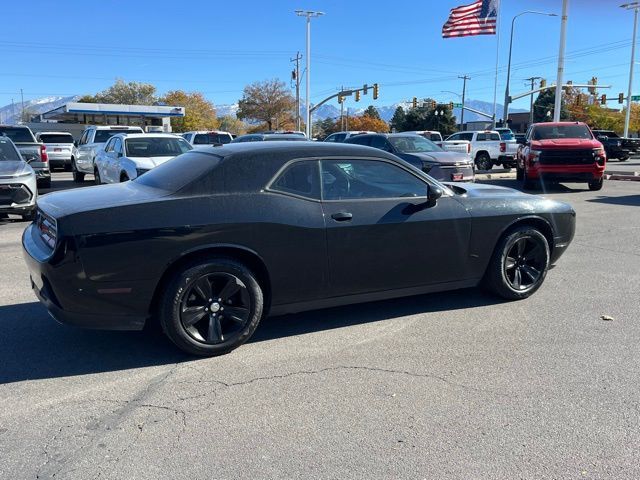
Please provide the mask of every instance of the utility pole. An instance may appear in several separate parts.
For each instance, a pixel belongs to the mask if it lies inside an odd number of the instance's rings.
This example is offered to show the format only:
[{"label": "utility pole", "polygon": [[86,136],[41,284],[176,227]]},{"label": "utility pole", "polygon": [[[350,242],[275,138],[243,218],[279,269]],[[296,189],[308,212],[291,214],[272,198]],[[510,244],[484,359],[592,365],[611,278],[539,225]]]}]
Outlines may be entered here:
[{"label": "utility pole", "polygon": [[15,109],[14,100],[13,98],[11,99],[12,113],[13,120],[15,123]]},{"label": "utility pole", "polygon": [[295,62],[295,69],[293,74],[296,84],[296,116],[295,114],[296,122],[296,130],[299,131],[301,130],[300,104],[300,81],[299,62],[302,57],[298,51],[296,57],[290,60],[291,62]]},{"label": "utility pole", "polygon": [[311,40],[311,17],[318,17],[324,15],[325,12],[296,10],[295,13],[299,16],[306,17],[306,120],[306,136],[310,141],[312,137],[311,110],[310,98],[311,94],[310,89],[310,81],[311,73],[310,62]]},{"label": "utility pole", "polygon": [[561,23],[560,41],[558,59],[557,78],[555,96],[555,103],[553,115],[553,121],[556,122],[560,121],[562,102],[562,92],[564,69],[564,62],[566,42],[566,32],[568,16],[568,6],[569,0],[563,0]]},{"label": "utility pole", "polygon": [[633,2],[633,3],[621,5],[621,8],[624,8],[628,10],[634,9],[634,21],[632,41],[631,56],[629,78],[628,89],[626,103],[626,112],[624,130],[624,137],[628,137],[631,111],[631,103],[635,57],[635,51],[637,31],[638,12],[640,8],[640,2]]},{"label": "utility pole", "polygon": [[[340,103],[340,107],[341,109],[340,113],[341,123],[341,130],[344,131],[345,131],[344,112],[344,98]],[[340,91],[344,91],[344,86],[341,86],[341,87]]]},{"label": "utility pole", "polygon": [[21,87],[20,91],[21,95],[21,106],[22,110],[21,113],[21,117],[20,121],[23,122],[24,120],[25,109],[24,108],[24,103],[23,90]]},{"label": "utility pole", "polygon": [[[533,122],[533,104],[534,102],[533,97],[534,93],[531,93],[530,98],[530,106],[529,123],[530,126]],[[535,90],[534,89],[535,84],[536,80],[540,80],[543,78],[541,77],[532,77],[525,79],[525,80],[531,83],[531,91]]]},{"label": "utility pole", "polygon": [[460,126],[460,130],[463,131],[464,129],[464,115],[465,105],[466,85],[466,81],[471,79],[472,78],[466,75],[462,75],[464,76],[458,76],[459,79],[463,79],[462,103],[461,113]]}]

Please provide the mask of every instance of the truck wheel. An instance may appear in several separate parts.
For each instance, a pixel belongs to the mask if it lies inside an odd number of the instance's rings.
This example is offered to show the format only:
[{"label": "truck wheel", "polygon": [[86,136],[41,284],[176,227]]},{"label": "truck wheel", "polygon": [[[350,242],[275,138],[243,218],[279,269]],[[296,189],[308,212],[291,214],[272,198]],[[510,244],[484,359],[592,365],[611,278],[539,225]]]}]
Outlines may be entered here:
[{"label": "truck wheel", "polygon": [[603,185],[603,177],[600,178],[600,179],[592,181],[588,183],[588,187],[590,191],[598,191],[602,189]]},{"label": "truck wheel", "polygon": [[99,169],[96,167],[94,170],[94,183],[97,185],[101,185],[102,183],[100,176]]},{"label": "truck wheel", "polygon": [[518,181],[522,181],[523,179],[523,175],[524,173],[522,168],[516,167],[516,180]]},{"label": "truck wheel", "polygon": [[476,155],[475,164],[479,170],[491,170],[493,166],[493,162],[487,152],[481,152]]},{"label": "truck wheel", "polygon": [[72,172],[73,180],[76,183],[82,183],[84,180],[85,174],[81,172],[78,171],[76,166],[75,159],[72,158],[71,168]]},{"label": "truck wheel", "polygon": [[530,190],[534,188],[534,182],[527,177],[527,175],[526,170],[522,169],[521,182],[522,180],[522,189],[525,190]]},{"label": "truck wheel", "polygon": [[624,156],[618,159],[620,160],[618,161],[622,162],[626,161],[631,157],[627,156]]}]

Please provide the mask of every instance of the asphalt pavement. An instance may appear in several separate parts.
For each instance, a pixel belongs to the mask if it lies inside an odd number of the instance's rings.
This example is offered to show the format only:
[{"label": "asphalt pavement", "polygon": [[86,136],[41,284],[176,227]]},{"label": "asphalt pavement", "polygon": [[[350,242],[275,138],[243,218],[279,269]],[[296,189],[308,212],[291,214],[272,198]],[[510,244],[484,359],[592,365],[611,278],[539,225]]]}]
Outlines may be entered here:
[{"label": "asphalt pavement", "polygon": [[[180,353],[159,332],[89,332],[54,323],[30,291],[19,240],[26,223],[15,221],[0,223],[0,329],[0,479],[55,478],[70,479],[383,478],[640,478],[640,316],[640,183],[607,181],[601,192],[589,192],[584,185],[560,186],[544,195],[571,203],[577,211],[577,230],[574,242],[533,298],[508,303],[473,289],[291,315],[264,320],[250,342],[227,356],[196,360]],[[67,174],[54,174],[54,188],[70,186]],[[517,182],[505,178],[491,183],[512,187]]]}]

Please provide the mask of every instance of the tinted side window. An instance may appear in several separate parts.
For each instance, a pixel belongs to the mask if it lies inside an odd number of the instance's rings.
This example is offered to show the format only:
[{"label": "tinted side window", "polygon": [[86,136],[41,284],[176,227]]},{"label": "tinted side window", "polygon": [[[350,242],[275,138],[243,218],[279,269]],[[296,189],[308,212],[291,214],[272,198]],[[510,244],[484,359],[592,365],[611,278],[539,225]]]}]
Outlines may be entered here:
[{"label": "tinted side window", "polygon": [[385,137],[380,137],[376,136],[371,138],[370,146],[376,148],[387,151],[390,151],[391,149]]},{"label": "tinted side window", "polygon": [[369,146],[371,143],[371,137],[357,136],[353,136],[349,138],[349,143],[357,144],[360,145]]},{"label": "tinted side window", "polygon": [[285,193],[289,193],[315,199],[320,199],[319,174],[318,165],[317,161],[303,161],[296,162],[287,167],[271,185],[269,189]]},{"label": "tinted side window", "polygon": [[487,141],[488,139],[488,138],[487,134],[483,133],[479,133],[478,135],[477,133],[476,141]]},{"label": "tinted side window", "polygon": [[330,200],[388,198],[417,197],[423,197],[427,195],[428,187],[426,183],[400,167],[384,161],[368,160],[322,160],[322,182],[323,200]]},{"label": "tinted side window", "polygon": [[490,140],[494,141],[498,141],[502,139],[498,133],[493,133],[488,135]]},{"label": "tinted side window", "polygon": [[473,139],[473,133],[464,133],[460,134],[460,140],[472,141]]},{"label": "tinted side window", "polygon": [[447,138],[447,141],[454,140],[460,140],[461,138],[461,134],[459,133],[457,133],[452,135]]},{"label": "tinted side window", "polygon": [[106,153],[107,152],[111,152],[113,149],[114,142],[115,141],[111,140],[107,142],[104,149]]}]

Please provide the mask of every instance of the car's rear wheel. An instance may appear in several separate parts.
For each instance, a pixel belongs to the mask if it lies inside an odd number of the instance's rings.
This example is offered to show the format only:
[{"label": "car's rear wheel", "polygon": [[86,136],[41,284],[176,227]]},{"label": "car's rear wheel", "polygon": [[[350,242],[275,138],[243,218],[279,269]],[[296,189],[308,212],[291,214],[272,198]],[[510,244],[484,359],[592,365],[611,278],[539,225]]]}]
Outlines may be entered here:
[{"label": "car's rear wheel", "polygon": [[128,175],[124,172],[122,172],[120,176],[120,182],[126,182],[130,180]]},{"label": "car's rear wheel", "polygon": [[96,167],[95,166],[94,173],[94,183],[97,185],[101,185],[102,183],[101,177],[100,176],[99,169]]},{"label": "car's rear wheel", "polygon": [[523,169],[517,166],[516,167],[516,180],[518,181],[522,181],[523,179],[523,173],[524,175]]},{"label": "car's rear wheel", "polygon": [[246,342],[254,332],[262,318],[264,302],[262,290],[253,273],[241,263],[229,258],[219,257],[194,262],[187,265],[175,274],[166,286],[161,300],[159,312],[160,322],[165,333],[179,348],[190,354],[204,356],[213,356],[227,353]]},{"label": "car's rear wheel", "polygon": [[476,155],[475,163],[479,171],[480,170],[491,170],[493,166],[493,162],[487,152],[481,152]]},{"label": "car's rear wheel", "polygon": [[591,181],[588,183],[588,187],[590,191],[597,191],[602,189],[603,185],[603,177],[599,178],[601,179]]},{"label": "car's rear wheel", "polygon": [[74,158],[72,158],[71,166],[73,181],[76,183],[82,183],[84,180],[85,174],[81,172],[80,173],[77,169],[76,163]]},{"label": "car's rear wheel", "polygon": [[550,254],[549,247],[546,237],[538,230],[530,226],[521,226],[505,234],[498,243],[493,254],[487,269],[484,280],[484,286],[492,292],[506,299],[514,300],[527,298],[535,292],[542,284],[546,276],[548,269]]},{"label": "car's rear wheel", "polygon": [[627,161],[630,157],[628,156],[622,156],[624,157],[620,157],[619,160],[621,162]]}]

